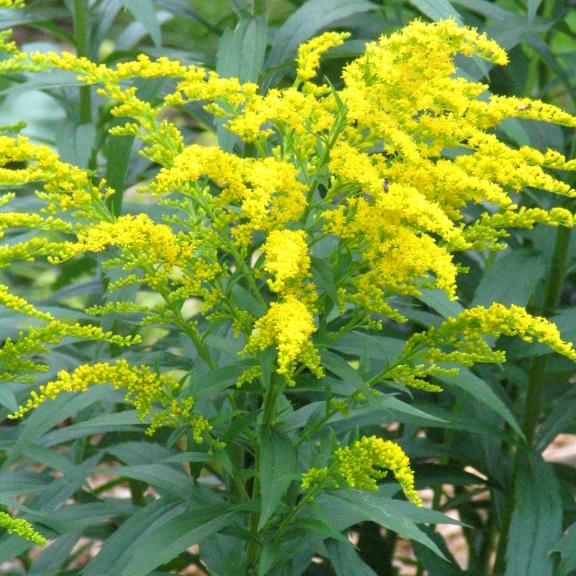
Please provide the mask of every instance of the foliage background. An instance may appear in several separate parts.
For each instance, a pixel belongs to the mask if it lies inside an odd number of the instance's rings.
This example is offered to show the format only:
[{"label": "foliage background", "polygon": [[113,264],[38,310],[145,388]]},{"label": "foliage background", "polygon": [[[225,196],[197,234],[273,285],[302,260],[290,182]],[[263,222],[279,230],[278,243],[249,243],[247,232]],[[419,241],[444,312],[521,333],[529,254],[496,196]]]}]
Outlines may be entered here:
[{"label": "foliage background", "polygon": [[[402,423],[389,429],[413,460],[418,486],[428,490],[434,507],[463,519],[464,554],[453,558],[443,534],[432,526],[425,530],[452,562],[444,563],[418,544],[412,546],[368,521],[355,530],[360,555],[377,575],[426,573],[435,576],[502,574],[509,576],[568,576],[576,574],[576,474],[572,462],[545,463],[541,455],[559,434],[576,434],[576,393],[573,367],[568,361],[547,355],[543,348],[510,340],[498,343],[508,354],[508,363],[463,373],[459,387],[436,398],[415,394],[414,405],[446,421],[438,426],[409,415],[389,417]],[[353,39],[331,54],[322,71],[336,84],[345,59],[360,54],[366,41],[397,29],[415,17],[435,20],[451,17],[485,31],[510,53],[510,65],[496,71],[470,64],[462,72],[473,78],[488,76],[494,93],[534,96],[576,113],[576,3],[572,0],[543,1],[427,0],[370,2],[363,0],[271,0],[268,12],[264,1],[106,0],[94,1],[29,1],[26,10],[0,10],[0,27],[15,27],[19,44],[44,50],[75,48],[79,53],[110,64],[142,52],[205,65],[224,75],[262,81],[267,87],[291,81],[296,46],[321,31],[332,28],[352,31]],[[150,477],[151,469],[137,468],[171,457],[161,446],[137,433],[141,427],[108,402],[105,414],[98,403],[104,392],[94,391],[82,397],[59,399],[16,426],[4,420],[0,436],[3,464],[0,474],[0,503],[16,495],[27,495],[28,517],[72,499],[81,506],[67,507],[56,516],[62,535],[42,553],[30,552],[28,543],[8,534],[0,537],[0,565],[5,573],[78,574],[92,550],[92,542],[109,537],[118,518],[129,518],[145,500],[148,484],[169,492],[181,489],[171,463],[163,464],[162,479]],[[65,160],[95,169],[125,196],[116,200],[118,209],[145,201],[131,190],[150,175],[154,167],[141,158],[129,138],[107,139],[104,131],[114,120],[104,115],[91,121],[89,96],[59,72],[0,79],[0,124],[27,120],[26,133],[54,146]],[[531,312],[555,319],[565,339],[576,342],[576,247],[569,231],[561,228],[514,232],[510,249],[496,257],[470,253],[461,258],[469,273],[460,277],[460,300],[464,306],[500,302],[527,306]],[[82,319],[85,303],[103,298],[103,284],[97,260],[87,257],[56,275],[42,264],[22,264],[1,272],[0,280],[62,315]],[[543,150],[550,146],[572,157],[576,156],[576,134],[556,126],[513,120],[499,126],[503,137],[519,145],[526,143]],[[408,328],[390,328],[384,337],[405,338],[410,331],[437,324],[442,317],[457,312],[459,307],[430,292],[416,304],[407,302],[403,312],[411,318]],[[182,124],[190,141],[227,143],[227,135],[217,125],[213,134],[197,109]],[[52,373],[99,354],[98,349],[61,346],[51,357]],[[95,476],[93,464],[103,458],[132,467],[131,476]],[[0,418],[13,411],[24,390],[13,385],[0,388]],[[162,363],[173,342],[152,330],[148,336],[155,346],[154,362]],[[18,325],[9,311],[0,311],[0,339],[16,335]],[[102,505],[102,497],[121,487],[131,499]],[[176,573],[195,556],[184,555],[162,572]],[[319,565],[306,574],[339,574],[338,566]],[[559,201],[526,194],[527,205]],[[367,417],[356,424],[367,434],[375,423]],[[34,197],[21,197],[21,209],[33,207]],[[500,532],[509,532],[509,545],[496,537]],[[160,82],[149,95],[152,100],[163,89]],[[66,414],[69,426],[53,428]],[[115,573],[102,560],[101,573]]]}]

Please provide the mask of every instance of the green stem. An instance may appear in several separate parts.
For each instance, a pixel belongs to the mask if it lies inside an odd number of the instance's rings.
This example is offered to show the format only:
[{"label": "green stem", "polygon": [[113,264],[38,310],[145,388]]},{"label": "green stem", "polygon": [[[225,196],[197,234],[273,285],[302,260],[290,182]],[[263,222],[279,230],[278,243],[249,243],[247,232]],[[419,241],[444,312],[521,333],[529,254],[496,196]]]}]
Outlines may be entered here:
[{"label": "green stem", "polygon": [[327,411],[323,417],[309,429],[301,434],[300,438],[295,442],[295,448],[298,448],[314,434],[322,428],[334,415],[338,413],[339,409],[337,408],[332,408]]},{"label": "green stem", "polygon": [[[264,429],[273,426],[276,413],[276,405],[278,396],[281,390],[281,383],[274,373],[270,380],[270,386],[264,398],[262,424]],[[249,530],[253,537],[253,541],[249,542],[247,549],[248,564],[250,568],[256,568],[260,546],[257,542],[258,536],[258,526],[260,515],[258,511],[250,513],[249,522]],[[255,471],[251,499],[254,503],[260,496],[260,479],[259,474],[260,452],[260,446],[256,445],[254,464]]]},{"label": "green stem", "polygon": [[266,15],[268,10],[268,0],[254,0],[253,14],[256,16],[261,15]]},{"label": "green stem", "polygon": [[[88,0],[74,0],[74,37],[77,54],[80,57],[89,57],[90,36]],[[80,96],[79,115],[81,124],[87,124],[91,123],[92,119],[91,86],[80,86]]]},{"label": "green stem", "polygon": [[[539,79],[539,89],[538,98],[545,98],[544,88],[549,84],[552,74],[550,67],[546,61],[541,58],[538,59]],[[556,0],[545,0],[542,10],[542,16],[545,18],[551,18],[555,12],[556,6]],[[543,35],[544,42],[548,45],[550,45],[554,31],[551,29]]]},{"label": "green stem", "polygon": [[[559,304],[565,275],[570,237],[570,228],[560,227],[556,233],[555,246],[542,304],[538,312],[545,317],[549,317],[554,314]],[[533,361],[529,374],[529,381],[522,421],[522,428],[526,441],[526,445],[529,449],[533,447],[535,433],[540,413],[540,398],[546,375],[547,367],[547,358],[539,358]],[[504,511],[494,570],[494,575],[504,571],[507,542],[514,506],[514,497],[519,471],[519,460],[521,450],[517,448],[514,457],[512,478],[505,495]]]},{"label": "green stem", "polygon": [[[551,317],[556,311],[560,300],[566,269],[571,229],[562,227],[557,230],[554,250],[549,277],[546,286],[543,304],[540,313],[543,317]],[[546,359],[534,360],[530,373],[530,378],[523,418],[523,429],[528,446],[532,447],[534,436],[539,414],[541,390],[545,380],[546,370]]]},{"label": "green stem", "polygon": [[280,383],[273,372],[270,382],[270,388],[264,399],[263,412],[263,425],[269,427],[273,425],[276,413],[276,407],[277,399],[281,390]]},{"label": "green stem", "polygon": [[275,540],[284,530],[290,526],[305,506],[312,501],[315,497],[322,489],[329,478],[330,474],[326,474],[326,478],[311,488],[310,491],[305,494],[298,503],[280,524],[273,536],[270,540]]}]

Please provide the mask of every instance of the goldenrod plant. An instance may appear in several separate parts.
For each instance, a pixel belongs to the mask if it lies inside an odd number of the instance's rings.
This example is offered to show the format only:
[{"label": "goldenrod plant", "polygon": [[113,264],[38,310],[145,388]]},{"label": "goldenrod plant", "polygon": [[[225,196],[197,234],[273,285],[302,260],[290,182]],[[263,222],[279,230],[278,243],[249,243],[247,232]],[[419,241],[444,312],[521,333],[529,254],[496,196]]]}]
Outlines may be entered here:
[{"label": "goldenrod plant", "polygon": [[[94,122],[107,146],[129,142],[130,162],[146,168],[133,191],[103,177],[102,165],[122,160],[92,147],[83,166],[66,160],[53,147],[24,134],[20,126],[4,127],[0,139],[2,307],[18,328],[4,338],[0,352],[0,376],[7,391],[1,398],[13,434],[3,445],[6,455],[0,487],[15,477],[15,492],[0,492],[2,504],[23,517],[1,513],[0,523],[11,535],[0,541],[0,561],[49,542],[39,561],[50,574],[119,575],[176,574],[193,563],[212,576],[391,574],[394,543],[399,536],[412,542],[419,559],[418,574],[462,574],[430,525],[459,522],[443,514],[442,485],[453,482],[462,498],[468,485],[488,483],[501,517],[471,556],[472,569],[519,576],[516,554],[515,528],[524,512],[523,469],[537,470],[526,482],[553,486],[558,481],[537,455],[534,436],[539,415],[528,408],[521,423],[504,391],[480,378],[488,365],[507,371],[507,350],[522,345],[575,362],[576,350],[550,319],[525,309],[528,302],[468,299],[461,287],[470,268],[493,260],[519,243],[518,231],[574,226],[571,202],[576,192],[565,177],[576,165],[559,150],[512,142],[499,128],[505,123],[535,122],[574,129],[576,116],[540,99],[493,94],[485,81],[471,79],[455,63],[507,66],[507,52],[488,36],[449,17],[430,24],[420,19],[366,44],[332,81],[320,71],[323,59],[352,43],[350,32],[326,31],[298,45],[293,82],[270,85],[272,79],[223,74],[173,58],[143,54],[113,62],[99,62],[77,44],[79,52],[22,50],[5,31],[0,72],[9,79],[63,74],[79,93],[79,128]],[[433,444],[443,428],[463,438],[491,433],[490,442],[505,441],[512,468],[499,481],[495,472]],[[566,560],[559,521],[544,545],[534,547],[540,576]],[[387,531],[380,544],[390,560],[387,569],[365,555],[366,529],[375,523]],[[103,545],[82,566],[71,551],[80,538]],[[198,121],[216,127],[219,137],[203,143],[190,137],[190,124]],[[75,27],[86,27],[87,3],[75,2]],[[527,403],[540,401],[531,382],[516,391]],[[267,8],[258,3],[241,26],[259,23]],[[25,484],[35,462],[42,466],[41,484]],[[363,537],[357,550],[345,534],[355,527]],[[115,496],[114,487],[128,485],[130,501]],[[28,287],[15,279],[24,270],[32,270]],[[443,464],[435,481],[425,469]],[[489,412],[484,431],[477,410]],[[95,488],[95,478],[115,478]],[[495,568],[489,552],[499,546]],[[23,569],[42,570],[26,559]],[[24,9],[19,1],[2,6]]]}]

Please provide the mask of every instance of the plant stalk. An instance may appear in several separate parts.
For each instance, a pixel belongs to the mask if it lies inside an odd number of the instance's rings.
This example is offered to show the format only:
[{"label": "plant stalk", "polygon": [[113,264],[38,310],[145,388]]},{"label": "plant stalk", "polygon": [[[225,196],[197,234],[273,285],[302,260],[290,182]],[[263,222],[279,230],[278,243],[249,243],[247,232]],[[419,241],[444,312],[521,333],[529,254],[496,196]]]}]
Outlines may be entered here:
[{"label": "plant stalk", "polygon": [[[560,227],[556,233],[555,245],[549,274],[547,279],[543,302],[537,313],[548,318],[554,314],[559,304],[566,270],[571,228]],[[540,413],[540,398],[543,386],[545,382],[547,369],[547,357],[533,360],[529,375],[529,383],[525,401],[522,422],[522,428],[528,450],[533,447],[535,433]],[[514,455],[513,474],[505,496],[504,512],[498,545],[494,570],[495,575],[500,574],[505,569],[505,558],[510,526],[514,507],[515,488],[518,480],[520,451],[517,447]]]},{"label": "plant stalk", "polygon": [[[80,57],[89,58],[90,37],[89,12],[88,0],[74,0],[74,38],[77,54]],[[89,124],[92,120],[92,111],[91,86],[80,86],[80,95],[79,112],[80,124]]]}]

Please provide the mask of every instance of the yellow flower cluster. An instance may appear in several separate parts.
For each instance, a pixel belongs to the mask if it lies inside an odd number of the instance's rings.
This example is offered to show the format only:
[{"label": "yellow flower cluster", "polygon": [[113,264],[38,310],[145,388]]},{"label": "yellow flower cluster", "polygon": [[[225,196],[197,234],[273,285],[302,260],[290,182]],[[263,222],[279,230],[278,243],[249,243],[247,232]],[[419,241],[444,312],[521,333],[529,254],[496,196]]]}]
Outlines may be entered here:
[{"label": "yellow flower cluster", "polygon": [[310,273],[310,260],[304,231],[280,230],[275,230],[268,235],[263,247],[265,258],[264,269],[275,278],[267,280],[271,290],[275,292],[282,292],[291,291],[290,288],[299,288]]},{"label": "yellow flower cluster", "polygon": [[441,391],[440,387],[427,381],[428,377],[456,375],[459,369],[453,365],[471,366],[477,363],[499,363],[505,361],[505,352],[497,350],[493,350],[485,338],[489,336],[494,337],[504,336],[518,337],[527,342],[536,342],[547,346],[553,351],[576,362],[576,351],[572,344],[563,340],[556,325],[545,318],[530,315],[523,307],[513,305],[509,307],[496,303],[488,307],[479,306],[465,310],[455,317],[447,318],[441,325],[413,335],[408,340],[397,363],[382,374],[382,378],[394,380],[403,384],[428,391],[435,392]]},{"label": "yellow flower cluster", "polygon": [[134,259],[150,265],[164,263],[171,267],[182,258],[186,258],[188,254],[182,252],[192,247],[179,245],[178,239],[169,226],[155,223],[145,214],[122,216],[112,222],[100,222],[90,227],[87,231],[78,233],[76,242],[71,242],[61,245],[61,251],[53,260],[64,260],[85,252],[102,252],[110,246],[114,246],[127,249],[124,267],[128,267],[128,260],[132,260],[129,266],[136,267]]},{"label": "yellow flower cluster", "polygon": [[[53,264],[84,252],[99,252],[118,246],[121,258],[105,259],[105,264],[131,272],[111,283],[110,290],[144,281],[166,301],[161,316],[195,336],[195,326],[185,323],[178,310],[187,298],[201,298],[209,320],[228,318],[249,337],[244,352],[255,354],[273,345],[277,350],[278,371],[292,385],[301,366],[321,377],[320,356],[313,343],[317,297],[311,274],[310,247],[322,240],[333,247],[326,260],[339,266],[334,292],[342,308],[354,308],[359,316],[377,313],[403,320],[387,299],[399,295],[419,295],[424,287],[439,288],[455,299],[458,268],[453,253],[474,248],[499,249],[509,227],[531,228],[536,223],[572,226],[575,218],[567,209],[518,208],[514,198],[528,187],[570,197],[576,193],[552,171],[576,169],[576,162],[554,151],[541,152],[529,147],[514,148],[498,140],[492,128],[509,116],[576,126],[575,117],[539,101],[484,95],[487,86],[456,76],[455,55],[478,56],[503,65],[508,60],[503,50],[485,36],[449,20],[432,24],[415,21],[403,30],[368,44],[365,53],[344,68],[341,89],[312,85],[323,52],[344,42],[346,34],[329,32],[300,47],[295,85],[259,94],[257,86],[163,58],[152,60],[145,55],[111,68],[70,54],[20,53],[2,37],[2,48],[11,55],[0,63],[0,71],[17,72],[55,68],[75,73],[83,84],[99,84],[99,92],[112,106],[112,114],[127,120],[110,133],[133,135],[146,145],[141,152],[161,168],[146,188],[161,196],[166,218],[161,224],[142,214],[114,217],[104,202],[110,192],[103,182],[95,186],[89,172],[62,162],[54,151],[23,138],[0,135],[0,183],[4,186],[34,185],[49,212],[72,211],[75,222],[13,212],[0,214],[0,231],[10,227],[36,228],[37,236],[0,248],[0,266],[45,255]],[[503,354],[490,350],[482,335],[509,334],[540,341],[572,358],[574,353],[547,322],[530,317],[520,308],[473,309],[433,330],[411,337],[400,363],[387,371],[387,377],[429,390],[439,389],[426,378],[447,371],[442,362],[499,361]],[[76,325],[58,325],[24,301],[0,289],[0,304],[50,322],[48,327],[32,330],[17,343],[8,340],[0,354],[15,352],[7,373],[21,373],[39,366],[25,357],[68,335],[114,341],[112,335]],[[253,150],[252,157],[187,143],[166,109],[200,101],[205,110],[223,119],[224,126]],[[158,105],[140,99],[134,81],[169,77],[175,87]],[[267,285],[277,298],[262,317],[254,321],[253,309],[229,297],[234,290],[245,291],[261,305],[268,303],[259,275],[268,274]],[[385,463],[385,451],[371,441],[364,445],[367,455]],[[181,416],[172,403],[156,422],[176,422]],[[57,241],[61,232],[74,234],[75,241]],[[264,253],[262,269],[258,268],[259,249]],[[471,219],[469,207],[482,215]],[[180,405],[187,414],[192,406]]]},{"label": "yellow flower cluster", "polygon": [[323,375],[318,352],[311,339],[312,334],[316,332],[311,308],[315,297],[312,286],[306,284],[310,274],[310,261],[305,231],[297,230],[273,230],[267,237],[263,247],[265,258],[263,269],[274,277],[268,280],[268,285],[273,292],[279,293],[280,301],[272,303],[266,315],[256,321],[253,332],[245,350],[261,350],[274,344],[278,350],[278,373],[283,375],[291,386],[295,384],[293,375],[299,361],[318,377]]},{"label": "yellow flower cluster", "polygon": [[[4,235],[4,230],[11,228],[27,228],[45,230],[55,230],[67,233],[72,233],[75,228],[73,224],[52,216],[44,217],[37,213],[13,212],[0,212],[0,240]],[[12,199],[9,196],[7,204]]]},{"label": "yellow flower cluster", "polygon": [[414,476],[410,466],[409,459],[399,445],[391,441],[384,440],[375,436],[361,438],[354,442],[352,446],[340,448],[334,453],[335,471],[350,487],[372,491],[377,491],[377,480],[384,478],[389,470],[393,473],[396,479],[400,484],[407,498],[417,505],[421,506],[421,500],[414,487]]},{"label": "yellow flower cluster", "polygon": [[316,485],[323,484],[327,481],[331,484],[340,481],[352,488],[374,492],[378,490],[378,481],[386,477],[390,470],[401,486],[406,497],[417,506],[422,506],[422,501],[414,485],[414,475],[408,457],[397,443],[374,436],[358,439],[350,446],[339,448],[335,451],[328,466],[323,468],[312,468],[303,475],[301,481],[302,488],[306,490]]},{"label": "yellow flower cluster", "polygon": [[17,339],[6,338],[0,349],[0,381],[12,380],[27,382],[34,379],[32,375],[35,372],[45,372],[48,367],[30,359],[29,357],[48,352],[50,345],[57,344],[67,337],[71,337],[84,340],[103,341],[120,346],[129,346],[141,342],[141,336],[128,336],[124,337],[96,326],[67,323],[52,319],[45,326],[30,328],[26,333],[21,332]]},{"label": "yellow flower cluster", "polygon": [[239,113],[228,120],[226,127],[245,141],[259,143],[263,142],[277,132],[293,134],[298,137],[292,141],[292,145],[304,159],[314,153],[314,146],[317,142],[316,134],[330,129],[334,122],[333,112],[325,106],[323,102],[298,90],[294,86],[283,90],[271,89],[265,96],[255,95],[249,99]]},{"label": "yellow flower cluster", "polygon": [[544,318],[532,316],[522,307],[514,305],[507,307],[499,303],[495,303],[488,307],[478,306],[464,311],[457,316],[448,318],[437,328],[433,328],[428,331],[427,340],[430,344],[456,344],[458,348],[474,356],[481,347],[480,341],[483,335],[497,337],[501,335],[516,336],[527,342],[536,342],[546,345],[552,350],[571,359],[576,362],[576,351],[571,343],[563,341],[556,325]]},{"label": "yellow flower cluster", "polygon": [[29,541],[42,546],[47,543],[47,539],[36,531],[33,527],[27,520],[20,518],[15,519],[5,512],[0,512],[0,528],[5,529],[8,533],[17,535]]},{"label": "yellow flower cluster", "polygon": [[[82,82],[102,84],[102,93],[116,103],[113,113],[134,119],[116,132],[132,133],[150,145],[144,153],[164,167],[151,188],[160,193],[176,192],[192,198],[216,225],[232,225],[234,241],[248,247],[253,232],[279,230],[306,214],[305,184],[328,181],[327,201],[322,208],[327,232],[337,235],[362,257],[338,291],[343,299],[368,310],[401,318],[385,300],[393,294],[418,294],[422,287],[437,287],[454,297],[457,268],[451,256],[454,251],[480,247],[498,248],[506,233],[499,215],[504,213],[513,225],[531,226],[530,222],[570,225],[572,218],[533,213],[534,219],[520,217],[509,193],[527,186],[573,196],[569,186],[547,173],[545,169],[574,169],[576,164],[551,151],[541,153],[525,146],[516,151],[485,131],[505,117],[513,116],[574,125],[574,117],[542,102],[506,97],[478,98],[487,86],[455,77],[455,54],[478,55],[501,65],[507,61],[504,51],[485,36],[448,20],[431,24],[416,21],[403,30],[367,45],[365,54],[347,66],[343,74],[344,86],[338,93],[298,91],[298,84],[313,78],[323,51],[344,41],[346,35],[329,32],[299,47],[297,85],[258,96],[257,86],[219,77],[202,69],[161,58],[154,62],[144,55],[111,69],[68,54],[57,55],[35,54],[29,57],[28,66],[60,68],[78,73]],[[192,100],[207,100],[208,109],[228,118],[227,128],[248,142],[256,142],[260,157],[246,160],[214,148],[184,145],[180,131],[160,117],[166,106],[181,105]],[[177,87],[158,108],[138,99],[135,88],[121,83],[134,77],[145,78],[170,77],[180,80]],[[481,222],[463,223],[461,210],[468,204],[488,201],[498,208],[493,218],[482,216]],[[284,143],[272,151],[276,157],[263,157],[264,145],[281,134]],[[25,56],[1,63],[5,68],[26,66]],[[442,151],[449,146],[461,151],[454,159],[445,158]],[[203,189],[206,182],[217,189]]]},{"label": "yellow flower cluster", "polygon": [[24,0],[0,0],[0,8],[19,8],[24,7],[25,3]]},{"label": "yellow flower cluster", "polygon": [[60,371],[57,378],[45,385],[40,386],[38,392],[33,391],[28,401],[9,417],[13,419],[19,418],[48,399],[53,399],[63,392],[84,392],[92,385],[110,384],[115,388],[125,390],[126,401],[134,406],[140,419],[144,420],[151,412],[155,403],[159,403],[162,408],[160,412],[152,415],[147,434],[153,434],[159,427],[167,425],[173,427],[190,423],[194,432],[194,436],[200,443],[202,434],[211,429],[211,425],[203,418],[192,414],[194,400],[190,397],[181,400],[174,398],[172,394],[178,387],[178,383],[168,375],[157,374],[146,365],[132,366],[124,359],[120,359],[114,364],[103,362],[90,365],[81,365],[71,372]]},{"label": "yellow flower cluster", "polygon": [[11,293],[5,285],[0,284],[0,305],[12,310],[34,317],[44,320],[52,320],[53,316],[49,313],[40,311],[27,301],[24,299]]},{"label": "yellow flower cluster", "polygon": [[[37,191],[36,195],[47,203],[46,210],[53,213],[72,209],[76,215],[94,217],[94,212],[99,201],[107,197],[109,193],[105,188],[105,181],[97,186],[93,184],[87,171],[62,161],[56,152],[47,146],[32,143],[27,137],[21,135],[14,137],[0,134],[0,184],[4,186],[19,186],[36,183],[42,183],[43,191]],[[49,222],[52,228],[62,228],[56,219]]]},{"label": "yellow flower cluster", "polygon": [[[214,216],[213,221],[218,224],[219,219],[225,224],[233,226],[233,236],[240,245],[250,245],[253,232],[273,230],[284,226],[289,222],[298,220],[305,206],[304,185],[297,180],[297,174],[293,165],[273,158],[266,158],[259,160],[243,159],[214,147],[204,147],[196,145],[189,145],[180,154],[175,157],[171,166],[160,170],[152,189],[156,194],[163,194],[175,191],[189,196],[200,203],[200,209]],[[202,195],[197,183],[203,180],[211,182],[221,190],[217,198]]]},{"label": "yellow flower cluster", "polygon": [[316,75],[322,55],[331,48],[339,46],[348,38],[350,37],[350,33],[326,32],[301,45],[298,50],[297,63],[297,82],[306,82],[312,80]]},{"label": "yellow flower cluster", "polygon": [[569,210],[559,207],[555,207],[549,210],[545,210],[541,208],[531,208],[521,207],[517,210],[509,210],[492,214],[483,213],[477,221],[467,227],[464,233],[465,241],[469,243],[471,248],[478,249],[505,249],[505,244],[499,241],[509,235],[508,228],[522,228],[531,229],[535,224],[544,223],[553,226],[573,227],[575,223],[574,215]]},{"label": "yellow flower cluster", "polygon": [[290,294],[282,302],[272,302],[266,315],[256,321],[254,330],[243,352],[255,352],[266,349],[270,346],[276,346],[278,353],[278,373],[284,376],[290,385],[295,385],[293,375],[298,363],[302,364],[318,377],[323,375],[319,355],[311,340],[311,336],[316,330],[312,314],[304,303],[295,296]]},{"label": "yellow flower cluster", "polygon": [[[536,211],[526,214],[514,204],[510,194],[526,187],[533,187],[559,194],[572,196],[576,193],[564,182],[547,173],[544,169],[574,170],[576,164],[554,151],[540,152],[528,147],[513,149],[485,131],[507,116],[519,116],[576,126],[575,117],[542,102],[508,98],[477,99],[487,86],[455,77],[454,54],[477,55],[499,64],[507,62],[505,52],[494,42],[472,30],[449,20],[432,24],[414,22],[402,30],[367,46],[365,54],[348,65],[343,73],[344,87],[337,94],[345,106],[347,124],[330,150],[329,167],[332,184],[329,196],[339,200],[337,207],[325,212],[326,231],[343,239],[350,248],[363,256],[355,275],[339,290],[342,298],[373,311],[400,318],[384,301],[390,295],[399,293],[417,295],[423,286],[440,288],[453,298],[455,294],[457,268],[452,259],[452,252],[478,247],[501,248],[497,241],[506,236],[505,219],[513,226],[530,227],[536,222],[571,226],[574,220],[569,213],[556,211],[548,216]],[[479,222],[463,223],[462,209],[471,203],[484,205],[492,202],[497,211]],[[443,156],[447,147],[458,152],[453,160]]]}]

